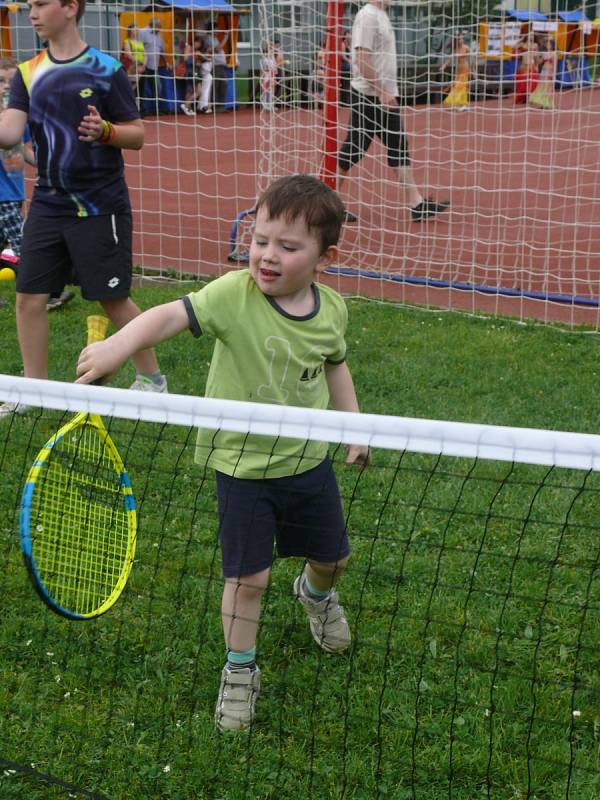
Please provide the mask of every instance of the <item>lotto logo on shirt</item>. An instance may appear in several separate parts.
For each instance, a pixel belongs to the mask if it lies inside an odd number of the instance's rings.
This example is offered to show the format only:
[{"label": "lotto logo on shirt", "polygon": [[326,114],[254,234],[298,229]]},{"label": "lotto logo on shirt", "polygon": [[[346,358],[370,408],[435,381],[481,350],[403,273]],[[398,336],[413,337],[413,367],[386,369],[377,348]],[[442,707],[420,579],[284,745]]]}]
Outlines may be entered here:
[{"label": "lotto logo on shirt", "polygon": [[322,364],[317,367],[310,370],[307,368],[305,368],[300,377],[299,380],[304,382],[313,380],[317,378],[323,370]]}]

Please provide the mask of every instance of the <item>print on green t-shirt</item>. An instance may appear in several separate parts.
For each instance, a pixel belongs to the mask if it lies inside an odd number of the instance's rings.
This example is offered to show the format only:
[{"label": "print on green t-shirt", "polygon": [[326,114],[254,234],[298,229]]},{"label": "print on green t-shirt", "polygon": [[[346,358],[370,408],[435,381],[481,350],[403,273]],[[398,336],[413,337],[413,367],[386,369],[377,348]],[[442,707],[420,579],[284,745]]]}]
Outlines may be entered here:
[{"label": "print on green t-shirt", "polygon": [[[202,333],[212,334],[216,340],[205,392],[207,397],[324,409],[328,405],[329,395],[325,374],[325,364],[344,362],[346,352],[345,337],[347,313],[343,299],[326,285],[314,285],[315,307],[312,313],[304,317],[293,317],[282,310],[275,301],[262,293],[247,270],[230,272],[187,297]],[[322,461],[327,452],[327,443],[287,438],[200,429],[195,460],[230,475],[244,478],[281,477],[307,471]]]}]

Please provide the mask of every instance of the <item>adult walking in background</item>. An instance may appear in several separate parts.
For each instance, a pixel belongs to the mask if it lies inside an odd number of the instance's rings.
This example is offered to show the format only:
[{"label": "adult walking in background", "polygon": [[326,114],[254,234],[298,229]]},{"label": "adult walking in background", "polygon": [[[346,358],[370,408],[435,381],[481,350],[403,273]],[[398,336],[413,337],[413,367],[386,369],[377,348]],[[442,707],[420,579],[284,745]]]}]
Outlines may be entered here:
[{"label": "adult walking in background", "polygon": [[[352,109],[349,127],[338,157],[339,176],[337,188],[340,192],[350,169],[362,159],[375,136],[379,137],[386,148],[388,165],[397,172],[398,180],[403,186],[413,221],[424,221],[442,212],[449,206],[449,202],[437,202],[429,198],[424,198],[414,179],[407,142],[402,123],[398,98],[396,45],[394,34],[387,10],[392,0],[370,0],[356,15],[353,25],[351,39],[352,61]],[[356,216],[346,211],[346,222],[356,222]]]},{"label": "adult walking in background", "polygon": [[140,97],[140,108],[141,116],[159,115],[160,85],[159,67],[165,54],[165,45],[161,30],[161,20],[157,17],[153,17],[148,26],[140,31],[139,38],[144,47],[146,62],[144,72],[140,79],[139,85]]},{"label": "adult walking in background", "polygon": [[352,33],[350,29],[344,30],[342,41],[341,64],[340,87],[340,104],[347,106],[351,105],[351,89],[352,67],[352,49],[351,45]]}]

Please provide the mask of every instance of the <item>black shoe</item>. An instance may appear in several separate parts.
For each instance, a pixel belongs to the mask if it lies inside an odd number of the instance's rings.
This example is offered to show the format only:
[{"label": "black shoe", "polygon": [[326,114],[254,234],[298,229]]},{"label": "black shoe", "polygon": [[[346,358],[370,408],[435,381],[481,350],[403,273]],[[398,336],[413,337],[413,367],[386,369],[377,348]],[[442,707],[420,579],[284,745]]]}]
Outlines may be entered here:
[{"label": "black shoe", "polygon": [[411,209],[411,216],[413,221],[424,221],[444,211],[449,207],[450,201],[436,202],[428,197],[416,206]]},{"label": "black shoe", "polygon": [[358,219],[356,215],[355,215],[351,212],[347,210],[344,213],[344,222],[349,223],[357,223]]}]

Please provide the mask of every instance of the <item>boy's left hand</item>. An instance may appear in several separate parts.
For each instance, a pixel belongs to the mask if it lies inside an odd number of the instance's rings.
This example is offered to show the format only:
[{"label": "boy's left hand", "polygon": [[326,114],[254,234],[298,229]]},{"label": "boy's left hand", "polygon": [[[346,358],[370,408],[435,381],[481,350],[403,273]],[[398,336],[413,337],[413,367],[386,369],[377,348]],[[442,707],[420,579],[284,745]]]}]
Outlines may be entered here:
[{"label": "boy's left hand", "polygon": [[102,117],[94,105],[88,105],[88,113],[82,119],[78,128],[79,140],[90,142],[98,140],[102,136],[103,130],[103,126]]},{"label": "boy's left hand", "polygon": [[357,465],[362,471],[367,465],[371,463],[371,457],[370,448],[365,445],[348,445],[347,450],[346,465]]}]

